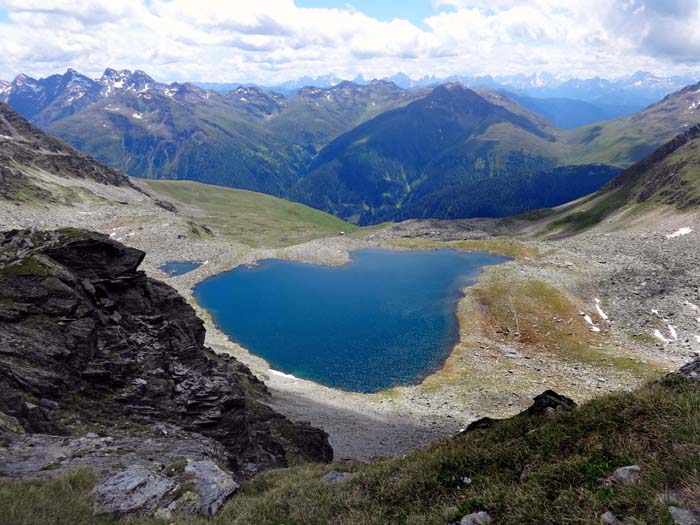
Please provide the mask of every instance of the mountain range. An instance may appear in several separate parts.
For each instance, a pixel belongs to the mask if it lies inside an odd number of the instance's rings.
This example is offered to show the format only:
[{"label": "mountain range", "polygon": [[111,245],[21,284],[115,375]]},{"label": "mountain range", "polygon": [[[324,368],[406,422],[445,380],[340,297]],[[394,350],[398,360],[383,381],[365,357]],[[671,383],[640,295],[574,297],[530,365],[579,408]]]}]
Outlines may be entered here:
[{"label": "mountain range", "polygon": [[[345,81],[329,87],[304,87],[289,95],[252,86],[240,86],[223,94],[188,83],[162,84],[141,71],[107,69],[98,80],[71,71],[37,80],[20,74],[0,96],[25,117],[109,166],[135,176],[156,179],[186,179],[258,191],[302,202],[360,224],[417,217],[454,218],[507,215],[541,207],[554,206],[596,190],[619,172],[700,120],[700,84],[683,88],[636,114],[567,130],[556,125],[557,118],[576,123],[577,113],[562,118],[573,101],[560,98],[554,105],[537,98],[489,88],[471,90],[459,82],[407,90],[387,80],[361,84]],[[667,88],[677,81],[641,74],[625,82],[651,89]],[[513,79],[511,87],[539,84],[538,89],[565,89],[554,79]],[[594,97],[596,90],[612,89],[611,81],[567,82]],[[594,112],[595,104],[573,100]]]},{"label": "mountain range", "polygon": [[[617,79],[592,78],[584,79],[561,79],[548,73],[541,73],[491,76],[487,75],[454,75],[443,77],[428,75],[418,78],[412,78],[407,74],[400,72],[382,79],[407,90],[431,88],[447,83],[461,83],[474,89],[488,89],[504,91],[530,110],[545,116],[554,124],[565,129],[570,129],[595,122],[631,115],[654,103],[666,95],[697,81],[698,75],[692,75],[661,77],[645,71],[640,71]],[[282,83],[259,87],[289,96],[301,89],[311,87],[330,88],[344,81],[336,75],[330,74],[315,77],[305,76]],[[240,86],[236,83],[196,82],[197,86],[225,93]],[[351,82],[362,85],[372,82],[358,74]]]}]

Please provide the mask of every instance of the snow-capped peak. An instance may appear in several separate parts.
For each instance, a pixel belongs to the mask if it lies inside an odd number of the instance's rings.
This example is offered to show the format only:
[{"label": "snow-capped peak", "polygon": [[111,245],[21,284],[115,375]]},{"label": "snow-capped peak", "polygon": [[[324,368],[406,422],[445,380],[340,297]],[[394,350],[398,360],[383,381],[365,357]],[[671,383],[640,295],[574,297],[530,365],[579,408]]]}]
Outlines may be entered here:
[{"label": "snow-capped peak", "polygon": [[140,70],[132,71],[127,69],[117,70],[108,67],[103,74],[99,81],[104,87],[104,95],[107,96],[123,91],[137,93],[143,93],[160,85],[157,82],[144,72]]}]

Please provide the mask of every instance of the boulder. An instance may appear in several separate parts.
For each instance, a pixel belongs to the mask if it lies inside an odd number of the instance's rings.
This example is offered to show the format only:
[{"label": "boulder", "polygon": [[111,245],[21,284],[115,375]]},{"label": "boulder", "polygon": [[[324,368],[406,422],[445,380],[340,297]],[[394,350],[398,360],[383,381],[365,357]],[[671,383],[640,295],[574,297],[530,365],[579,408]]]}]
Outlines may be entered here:
[{"label": "boulder", "polygon": [[210,460],[201,460],[188,463],[185,469],[185,473],[192,476],[198,501],[198,510],[207,517],[211,517],[216,513],[226,500],[230,496],[239,489],[239,485],[234,481],[230,475],[225,472]]},{"label": "boulder", "polygon": [[577,405],[573,400],[552,390],[547,390],[534,398],[534,403],[527,409],[526,413],[529,415],[551,415],[558,412],[569,411],[573,410]]},{"label": "boulder", "polygon": [[466,433],[481,429],[486,429],[492,427],[497,420],[492,418],[486,417],[482,417],[470,423],[462,433]]},{"label": "boulder", "polygon": [[124,470],[108,477],[96,485],[92,492],[94,502],[93,507],[95,515],[108,515],[121,516],[131,514],[146,516],[153,514],[157,508],[167,506],[173,499],[179,486],[175,481],[142,465],[131,465]]},{"label": "boulder", "polygon": [[6,433],[23,433],[24,431],[17,418],[8,415],[0,412],[0,437]]},{"label": "boulder", "polygon": [[[545,415],[552,415],[556,413],[573,410],[577,405],[573,400],[565,396],[559,394],[552,390],[547,390],[533,399],[534,403],[526,410],[516,415],[515,417]],[[462,435],[476,430],[491,428],[498,420],[487,417],[482,417],[472,422],[463,430],[458,433]]]},{"label": "boulder", "polygon": [[698,357],[689,362],[682,367],[676,372],[668,375],[671,377],[677,376],[696,381],[700,381],[700,357]]}]

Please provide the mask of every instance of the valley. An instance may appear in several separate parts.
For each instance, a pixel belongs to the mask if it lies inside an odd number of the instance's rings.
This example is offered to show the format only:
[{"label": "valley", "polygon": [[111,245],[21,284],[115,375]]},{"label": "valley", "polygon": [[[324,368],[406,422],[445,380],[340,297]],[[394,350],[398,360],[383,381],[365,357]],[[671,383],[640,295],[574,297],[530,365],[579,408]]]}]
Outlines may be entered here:
[{"label": "valley", "polygon": [[[384,483],[424,487],[430,497],[407,505],[412,516],[423,516],[431,523],[473,510],[471,503],[460,502],[472,486],[455,489],[453,475],[481,476],[491,508],[499,508],[498,468],[490,464],[508,461],[488,444],[493,436],[525,441],[519,432],[542,431],[543,444],[574,429],[595,444],[605,437],[588,433],[596,417],[622,405],[652,426],[664,424],[645,409],[647,401],[680,410],[665,394],[679,391],[678,398],[693,404],[692,392],[644,385],[680,367],[700,353],[698,303],[700,218],[695,197],[697,129],[684,120],[664,121],[688,130],[624,172],[588,169],[602,188],[571,203],[510,217],[442,220],[416,219],[360,227],[317,209],[265,194],[190,181],[146,180],[126,176],[38,130],[6,105],[0,105],[0,216],[5,230],[29,228],[29,243],[40,230],[65,229],[66,242],[119,243],[145,252],[140,267],[148,277],[171,285],[203,322],[202,345],[212,349],[214,362],[233,363],[243,405],[253,446],[242,455],[239,442],[226,444],[251,462],[229,464],[245,488],[222,507],[219,517],[232,523],[273,522],[280,516],[311,516],[310,523],[325,523],[328,506],[309,507],[310,493],[345,502],[340,523],[396,521],[395,506],[366,502],[366,491],[397,499],[416,492],[387,489]],[[457,303],[458,341],[441,367],[418,383],[367,394],[334,389],[275,370],[267,362],[231,340],[194,298],[193,288],[203,280],[241,266],[272,259],[331,266],[347,264],[353,252],[368,248],[421,251],[442,249],[485,252],[513,259],[485,270]],[[520,137],[542,149],[569,147],[561,132],[497,95],[483,96],[457,85],[388,111],[331,141],[337,147],[376,147],[354,136],[389,118],[389,136],[416,118],[405,114],[425,104],[442,104],[457,137],[476,123],[494,123],[481,130],[491,141],[517,127]],[[68,480],[86,495],[97,481],[74,466],[85,464],[82,440],[56,458],[39,460],[37,477],[51,481],[0,482],[0,497],[31,482],[47,490],[57,480]],[[521,413],[546,389],[582,402],[594,400],[579,411],[532,423],[517,418],[465,438],[460,432],[480,417],[507,418]],[[97,418],[86,425],[73,424],[77,435],[88,433],[118,442],[116,455],[162,454],[164,450],[129,448],[134,435],[157,441],[161,427],[129,425],[126,432],[89,411],[81,416]],[[496,471],[473,472],[453,457],[475,449],[491,456],[483,463]],[[200,266],[180,275],[168,275],[161,267],[172,261],[197,261]],[[359,475],[359,479],[326,486],[317,480],[332,470]],[[431,136],[439,147],[443,139],[465,156],[465,145],[443,133]],[[174,455],[160,459],[174,469],[173,479],[187,487]],[[469,100],[464,115],[452,108],[452,90]],[[25,449],[0,450],[7,469]],[[319,152],[319,166],[336,166],[336,153]],[[193,407],[204,402],[205,414],[186,415],[219,421],[205,401],[193,400]],[[156,312],[147,318],[148,338],[160,329]],[[600,471],[597,448],[579,452]],[[26,250],[41,249],[10,237],[4,245]],[[9,320],[15,319],[14,299],[0,303]],[[329,461],[325,438],[334,452],[332,467],[298,460]],[[191,455],[190,435],[177,433],[179,445]],[[629,451],[621,445],[611,461],[619,467]],[[442,468],[451,471],[444,480],[423,481]],[[268,469],[278,467],[249,482],[242,473]],[[510,158],[496,147],[494,167]],[[547,466],[533,460],[543,479],[549,480]],[[107,237],[95,239],[77,230],[98,231]],[[629,439],[625,425],[610,431]],[[51,310],[42,320],[55,328]],[[341,498],[347,482],[357,489]],[[119,290],[120,276],[106,280]],[[676,434],[667,434],[664,443],[675,444]],[[655,461],[634,448],[634,457]],[[531,162],[547,164],[545,153]],[[207,435],[222,439],[217,427]],[[201,395],[213,396],[209,385]],[[638,118],[656,118],[653,111]],[[10,330],[12,340],[22,335]],[[148,409],[144,420],[155,417]]]},{"label": "valley", "polygon": [[[665,238],[681,228],[698,229],[696,215],[661,207],[625,221],[623,229],[616,220],[579,235],[558,240],[551,219],[486,219],[447,221],[414,221],[361,229],[307,207],[259,194],[186,182],[130,180],[132,186],[112,187],[93,180],[58,178],[43,170],[21,169],[21,174],[59,196],[70,190],[70,202],[0,202],[4,226],[9,229],[32,226],[47,229],[67,227],[92,229],[147,252],[142,266],[148,274],[171,284],[187,299],[207,325],[207,344],[217,351],[233,354],[262,378],[271,390],[273,407],[294,419],[307,420],[327,431],[338,458],[362,459],[400,454],[445,435],[451,435],[487,409],[490,416],[506,416],[522,410],[534,395],[549,387],[581,401],[607,392],[633,388],[647,379],[678,367],[700,350],[694,313],[685,303],[693,301],[698,252],[693,233],[676,238]],[[515,258],[513,262],[486,270],[475,286],[468,288],[458,307],[460,338],[444,367],[415,386],[398,387],[375,394],[355,394],[332,389],[270,370],[268,364],[234,343],[215,326],[207,312],[194,301],[191,290],[196,283],[237,266],[271,258],[330,265],[346,264],[351,251],[374,246],[396,249],[425,249],[444,248],[484,251]],[[181,276],[168,277],[160,266],[172,260],[198,260],[203,265]],[[600,301],[612,324],[601,318],[595,299]],[[501,287],[520,291],[507,301]],[[679,339],[672,339],[668,325],[672,325]],[[657,329],[667,342],[654,337]],[[678,261],[673,269],[667,267],[670,261]]]}]

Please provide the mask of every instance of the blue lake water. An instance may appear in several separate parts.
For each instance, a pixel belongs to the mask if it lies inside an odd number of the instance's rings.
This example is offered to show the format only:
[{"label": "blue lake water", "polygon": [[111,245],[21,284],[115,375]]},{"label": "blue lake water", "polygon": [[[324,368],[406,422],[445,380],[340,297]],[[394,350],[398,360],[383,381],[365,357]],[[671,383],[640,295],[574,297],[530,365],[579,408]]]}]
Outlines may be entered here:
[{"label": "blue lake water", "polygon": [[258,265],[239,267],[203,281],[193,289],[196,300],[211,313],[218,326],[234,340],[269,362],[272,368],[329,386],[351,391],[372,392],[398,385],[413,384],[442,366],[458,338],[457,303],[461,297],[460,289],[474,282],[483,266],[503,263],[507,258],[484,253],[447,250],[421,251],[400,251],[372,248],[352,252],[352,262],[340,267],[331,267],[271,259],[262,261]]},{"label": "blue lake water", "polygon": [[168,275],[172,277],[182,275],[188,273],[201,266],[202,264],[201,262],[191,261],[169,261],[161,266],[161,270]]}]

